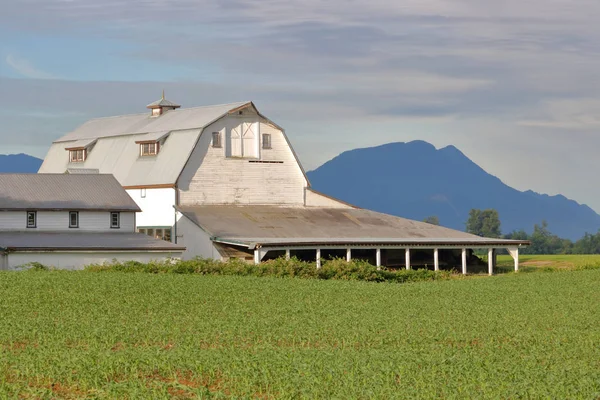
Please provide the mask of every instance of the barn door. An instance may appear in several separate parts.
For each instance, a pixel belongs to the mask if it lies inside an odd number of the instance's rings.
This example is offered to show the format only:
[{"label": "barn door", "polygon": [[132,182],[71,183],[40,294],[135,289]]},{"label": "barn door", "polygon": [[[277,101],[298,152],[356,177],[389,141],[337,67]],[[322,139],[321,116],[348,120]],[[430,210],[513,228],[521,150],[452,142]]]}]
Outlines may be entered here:
[{"label": "barn door", "polygon": [[243,147],[242,151],[244,157],[256,157],[256,135],[254,130],[255,124],[250,122],[243,122],[241,125],[242,129]]},{"label": "barn door", "polygon": [[231,129],[231,157],[243,157],[242,144],[242,125],[238,125]]}]

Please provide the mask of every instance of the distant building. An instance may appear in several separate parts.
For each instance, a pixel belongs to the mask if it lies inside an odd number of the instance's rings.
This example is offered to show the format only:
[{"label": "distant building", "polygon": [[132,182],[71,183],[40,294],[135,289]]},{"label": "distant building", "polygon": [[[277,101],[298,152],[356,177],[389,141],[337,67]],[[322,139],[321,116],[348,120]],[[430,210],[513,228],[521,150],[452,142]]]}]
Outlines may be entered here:
[{"label": "distant building", "polygon": [[436,268],[446,260],[454,259],[456,252],[464,271],[469,260],[467,249],[487,248],[510,248],[517,261],[518,247],[528,242],[482,238],[461,232],[360,209],[312,190],[302,167],[282,128],[259,112],[252,102],[245,102],[185,109],[165,99],[149,104],[150,113],[93,119],[53,143],[40,169],[41,173],[61,173],[96,172],[113,174],[143,211],[137,215],[137,231],[187,246],[184,258],[199,256],[223,259],[238,257],[257,262],[280,255],[319,259],[334,256],[369,258],[376,265],[419,265],[428,263]]},{"label": "distant building", "polygon": [[135,213],[141,211],[112,175],[28,174],[0,174],[0,269],[11,269],[33,262],[60,268],[76,269],[92,263],[133,260],[147,262],[153,260],[181,257],[184,247],[143,235],[135,232]]}]

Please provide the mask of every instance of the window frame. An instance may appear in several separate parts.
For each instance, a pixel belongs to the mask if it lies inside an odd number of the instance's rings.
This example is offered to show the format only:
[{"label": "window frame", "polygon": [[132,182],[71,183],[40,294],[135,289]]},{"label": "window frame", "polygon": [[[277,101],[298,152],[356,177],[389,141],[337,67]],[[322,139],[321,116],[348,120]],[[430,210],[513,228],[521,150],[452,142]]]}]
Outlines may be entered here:
[{"label": "window frame", "polygon": [[[272,135],[268,133],[263,133],[261,139],[261,148],[264,149],[272,149]],[[266,143],[265,141],[266,138]]]},{"label": "window frame", "polygon": [[[212,147],[215,148],[220,148],[224,147],[222,145],[221,132],[212,132]],[[215,142],[215,138],[217,139]]]},{"label": "window frame", "polygon": [[[140,156],[143,157],[149,157],[158,155],[160,148],[160,143],[158,142],[140,142]],[[144,146],[148,146],[148,152],[144,152]],[[152,148],[149,146],[153,146]],[[153,149],[152,151],[150,150]]]},{"label": "window frame", "polygon": [[[119,229],[121,228],[120,221],[121,221],[120,216],[121,213],[117,211],[111,211],[109,215],[110,215],[110,228],[113,229]],[[112,223],[114,222],[113,217],[116,216],[116,225]]]},{"label": "window frame", "polygon": [[[69,228],[79,228],[79,211],[69,211]],[[76,224],[72,224],[72,215],[75,215],[76,220]]]},{"label": "window frame", "polygon": [[[80,149],[70,149],[69,152],[69,162],[72,163],[81,163],[86,161],[87,155],[87,151],[84,147]],[[81,158],[79,158],[79,154],[81,154]]]},{"label": "window frame", "polygon": [[[27,211],[26,214],[26,227],[29,228],[37,228],[37,211]],[[33,215],[33,224],[30,224],[29,221],[29,216],[32,215]]]}]

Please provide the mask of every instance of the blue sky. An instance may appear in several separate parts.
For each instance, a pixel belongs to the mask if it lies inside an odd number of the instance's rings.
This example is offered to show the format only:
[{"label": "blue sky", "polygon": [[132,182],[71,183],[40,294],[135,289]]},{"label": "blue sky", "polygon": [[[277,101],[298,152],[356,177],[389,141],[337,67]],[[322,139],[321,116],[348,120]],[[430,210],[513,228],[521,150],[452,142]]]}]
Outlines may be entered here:
[{"label": "blue sky", "polygon": [[600,189],[594,184],[598,168],[597,152],[600,142],[600,45],[599,2],[588,0],[506,0],[501,2],[469,0],[372,0],[367,2],[332,0],[264,0],[255,2],[240,0],[130,0],[126,1],[59,0],[0,0],[0,118],[0,153],[25,152],[42,158],[52,141],[92,117],[141,112],[165,90],[168,98],[186,106],[253,100],[262,112],[285,127],[305,167],[310,170],[345,150],[396,141],[427,140],[438,147],[453,144],[489,172],[518,189],[563,194],[600,211]]}]

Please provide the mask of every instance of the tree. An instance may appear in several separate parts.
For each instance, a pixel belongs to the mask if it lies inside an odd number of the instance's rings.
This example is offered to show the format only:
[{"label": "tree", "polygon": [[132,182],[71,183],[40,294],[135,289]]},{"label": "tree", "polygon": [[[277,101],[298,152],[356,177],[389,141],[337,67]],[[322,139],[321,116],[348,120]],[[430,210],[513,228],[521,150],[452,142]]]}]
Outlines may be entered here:
[{"label": "tree", "polygon": [[428,216],[422,221],[433,225],[440,225],[439,218],[436,216]]},{"label": "tree", "polygon": [[497,210],[493,209],[480,210],[478,209],[471,209],[469,213],[469,218],[466,223],[466,232],[480,236],[494,238],[499,238],[501,235],[500,225],[501,225]]}]

